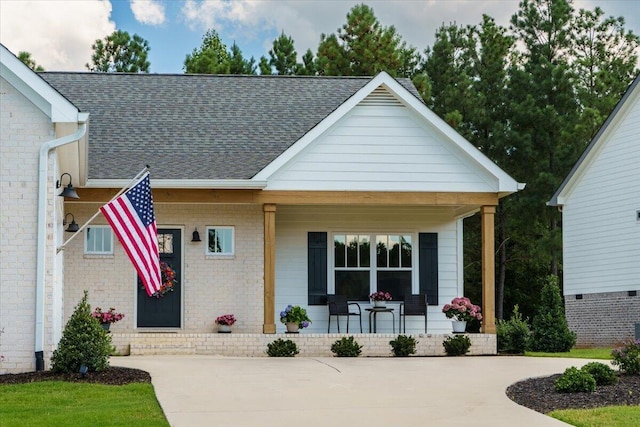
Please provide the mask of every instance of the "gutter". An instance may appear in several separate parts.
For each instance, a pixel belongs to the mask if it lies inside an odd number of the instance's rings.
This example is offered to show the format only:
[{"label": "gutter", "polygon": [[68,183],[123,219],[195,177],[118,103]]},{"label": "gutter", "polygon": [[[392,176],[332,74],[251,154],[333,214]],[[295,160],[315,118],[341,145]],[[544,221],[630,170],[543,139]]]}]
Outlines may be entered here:
[{"label": "gutter", "polygon": [[41,146],[39,156],[38,194],[37,233],[37,242],[35,310],[35,353],[36,371],[40,371],[44,370],[44,317],[46,254],[46,233],[47,215],[46,216],[47,198],[48,156],[50,151],[59,147],[79,140],[85,135],[87,127],[86,122],[88,118],[88,114],[79,114],[79,121],[80,125],[78,130],[72,134],[46,142]]}]

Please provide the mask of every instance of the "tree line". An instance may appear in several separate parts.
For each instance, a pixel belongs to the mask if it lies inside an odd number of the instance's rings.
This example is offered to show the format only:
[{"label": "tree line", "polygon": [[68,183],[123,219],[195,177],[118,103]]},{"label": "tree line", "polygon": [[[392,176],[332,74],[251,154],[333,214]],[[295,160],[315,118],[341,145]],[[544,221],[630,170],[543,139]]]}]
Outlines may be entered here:
[{"label": "tree line", "polygon": [[[496,318],[504,318],[517,303],[525,316],[533,315],[542,284],[549,274],[561,275],[561,214],[546,204],[636,75],[640,38],[625,28],[624,18],[607,17],[601,8],[575,10],[572,0],[522,0],[508,27],[498,25],[492,17],[485,15],[477,25],[442,24],[436,31],[433,44],[422,51],[407,44],[393,26],[384,26],[376,17],[372,8],[364,4],[356,5],[348,12],[345,23],[334,33],[321,35],[315,54],[309,49],[299,58],[292,38],[283,31],[273,42],[267,56],[246,58],[235,42],[228,48],[214,28],[204,34],[202,44],[186,56],[183,66],[185,73],[335,76],[372,76],[383,70],[395,77],[411,79],[426,105],[514,178],[527,184],[525,190],[502,200],[496,214]],[[117,30],[103,40],[96,40],[88,70],[96,72],[149,72],[148,41]],[[480,219],[476,216],[465,219],[465,294],[476,300],[481,300]],[[28,53],[22,52],[32,68],[38,67]]]}]

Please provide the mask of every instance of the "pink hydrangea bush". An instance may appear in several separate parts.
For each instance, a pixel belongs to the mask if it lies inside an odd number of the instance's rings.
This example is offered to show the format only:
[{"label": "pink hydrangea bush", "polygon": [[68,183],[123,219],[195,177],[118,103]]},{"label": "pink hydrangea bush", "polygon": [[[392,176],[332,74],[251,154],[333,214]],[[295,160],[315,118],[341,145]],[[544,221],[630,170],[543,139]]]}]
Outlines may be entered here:
[{"label": "pink hydrangea bush", "polygon": [[462,321],[469,321],[475,318],[479,321],[482,320],[481,308],[477,305],[472,304],[469,298],[465,297],[457,297],[452,300],[450,304],[445,304],[442,311],[445,314],[447,318]]}]

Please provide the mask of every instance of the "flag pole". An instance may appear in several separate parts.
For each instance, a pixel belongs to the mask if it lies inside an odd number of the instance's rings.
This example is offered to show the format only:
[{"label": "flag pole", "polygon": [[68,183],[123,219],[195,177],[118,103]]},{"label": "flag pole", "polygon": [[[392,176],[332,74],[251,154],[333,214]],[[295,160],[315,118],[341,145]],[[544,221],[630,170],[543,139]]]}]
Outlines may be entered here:
[{"label": "flag pole", "polygon": [[[56,254],[65,249],[66,245],[68,244],[85,228],[101,213],[99,209],[95,214],[84,223],[73,235],[60,246],[56,250]],[[147,164],[144,169],[137,174],[129,183],[115,194],[107,203],[109,203],[114,200],[130,188],[131,185],[138,180],[151,168]]]}]

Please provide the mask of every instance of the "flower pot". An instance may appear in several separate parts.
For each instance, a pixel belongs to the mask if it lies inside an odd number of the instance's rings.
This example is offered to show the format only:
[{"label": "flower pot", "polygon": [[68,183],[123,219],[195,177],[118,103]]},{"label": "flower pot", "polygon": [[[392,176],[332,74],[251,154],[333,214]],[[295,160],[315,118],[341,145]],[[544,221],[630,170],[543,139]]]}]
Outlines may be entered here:
[{"label": "flower pot", "polygon": [[386,307],[386,303],[388,302],[381,300],[374,300],[373,303],[374,303],[374,307],[382,308]]},{"label": "flower pot", "polygon": [[218,333],[231,333],[231,325],[225,325],[222,324],[218,325]]},{"label": "flower pot", "polygon": [[453,320],[452,322],[453,332],[456,333],[464,333],[466,330],[466,326],[467,322],[465,321]]},{"label": "flower pot", "polygon": [[299,333],[299,324],[294,322],[288,322],[290,323],[286,323],[287,334],[288,333]]},{"label": "flower pot", "polygon": [[106,331],[109,331],[110,327],[110,323],[101,323],[102,328]]}]

